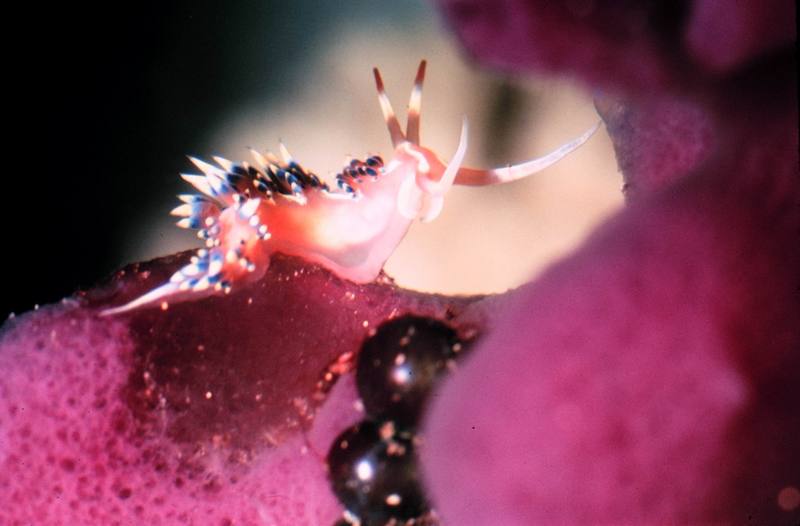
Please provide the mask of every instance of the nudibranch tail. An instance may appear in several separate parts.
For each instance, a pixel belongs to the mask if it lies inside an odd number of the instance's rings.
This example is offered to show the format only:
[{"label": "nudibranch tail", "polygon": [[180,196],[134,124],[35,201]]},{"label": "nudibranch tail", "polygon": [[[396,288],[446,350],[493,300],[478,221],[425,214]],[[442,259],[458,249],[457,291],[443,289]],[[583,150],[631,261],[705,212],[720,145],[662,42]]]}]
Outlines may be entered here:
[{"label": "nudibranch tail", "polygon": [[205,247],[197,251],[189,263],[174,273],[168,282],[124,305],[102,311],[102,315],[119,314],[142,307],[199,298],[217,292],[229,292],[233,283],[241,283],[258,279],[267,269],[271,252],[265,242],[270,239],[271,233],[262,218],[266,208],[291,204],[302,207],[306,199],[304,191],[314,189],[327,192],[329,187],[314,174],[305,170],[293,160],[285,146],[281,144],[280,150],[284,163],[269,153],[265,155],[251,149],[258,168],[245,163],[234,163],[221,157],[214,157],[217,166],[193,157],[188,158],[204,174],[180,174],[201,193],[178,195],[182,203],[170,213],[181,218],[177,223],[179,227],[198,230],[198,237],[204,241]]},{"label": "nudibranch tail", "polygon": [[119,314],[150,305],[161,304],[165,307],[170,302],[182,301],[189,298],[196,299],[217,292],[229,292],[233,283],[254,280],[262,276],[267,269],[269,262],[269,251],[261,244],[271,237],[266,225],[261,224],[257,212],[261,202],[260,198],[237,200],[232,207],[208,213],[210,209],[200,196],[190,196],[198,199],[195,203],[182,205],[173,210],[173,214],[185,216],[177,225],[188,228],[196,228],[201,224],[206,226],[197,232],[201,238],[206,240],[206,248],[198,250],[189,263],[173,274],[168,282],[124,305],[102,311],[103,316]]}]

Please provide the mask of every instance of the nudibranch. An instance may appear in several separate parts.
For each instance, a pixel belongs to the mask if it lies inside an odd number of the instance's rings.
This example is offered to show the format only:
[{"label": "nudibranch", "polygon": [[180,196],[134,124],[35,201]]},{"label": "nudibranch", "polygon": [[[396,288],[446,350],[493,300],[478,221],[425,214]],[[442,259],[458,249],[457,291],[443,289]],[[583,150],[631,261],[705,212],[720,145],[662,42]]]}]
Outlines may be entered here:
[{"label": "nudibranch", "polygon": [[378,68],[373,69],[380,105],[395,150],[388,163],[376,155],[352,161],[337,174],[334,181],[326,181],[300,165],[280,143],[280,157],[250,149],[254,163],[234,162],[215,156],[214,165],[192,157],[188,158],[203,174],[181,174],[182,178],[201,192],[177,196],[183,203],[170,213],[181,218],[177,226],[198,230],[198,235],[205,243],[188,264],[174,273],[168,282],[123,305],[102,311],[102,315],[117,314],[143,307],[201,298],[209,294],[222,293],[258,280],[267,270],[272,252],[299,256],[323,266],[345,279],[361,284],[374,280],[415,219],[430,222],[441,212],[445,195],[454,184],[478,186],[510,182],[540,171],[555,163],[586,142],[597,129],[599,122],[580,136],[542,157],[513,166],[484,170],[461,166],[467,149],[468,125],[464,118],[458,148],[448,164],[443,162],[434,152],[420,144],[420,117],[422,89],[426,66],[424,59],[418,68],[408,107],[406,128],[404,133],[389,101]]}]

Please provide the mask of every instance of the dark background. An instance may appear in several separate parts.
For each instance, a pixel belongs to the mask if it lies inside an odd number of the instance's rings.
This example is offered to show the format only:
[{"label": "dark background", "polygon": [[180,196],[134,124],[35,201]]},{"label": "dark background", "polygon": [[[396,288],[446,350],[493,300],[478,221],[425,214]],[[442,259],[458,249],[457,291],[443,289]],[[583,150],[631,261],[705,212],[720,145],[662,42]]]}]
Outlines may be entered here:
[{"label": "dark background", "polygon": [[206,133],[222,116],[236,106],[276,96],[297,76],[309,74],[302,67],[309,57],[320,52],[320,44],[342,21],[368,24],[377,9],[386,17],[386,3],[350,2],[346,11],[326,2],[294,1],[201,2],[201,1],[108,3],[105,7],[75,5],[50,7],[31,5],[6,18],[5,45],[6,127],[1,224],[4,286],[0,298],[0,317],[58,300],[91,285],[125,263],[125,243],[130,243],[131,219],[147,211],[157,214],[169,209],[182,185],[176,173],[187,168],[185,153],[207,152]]}]

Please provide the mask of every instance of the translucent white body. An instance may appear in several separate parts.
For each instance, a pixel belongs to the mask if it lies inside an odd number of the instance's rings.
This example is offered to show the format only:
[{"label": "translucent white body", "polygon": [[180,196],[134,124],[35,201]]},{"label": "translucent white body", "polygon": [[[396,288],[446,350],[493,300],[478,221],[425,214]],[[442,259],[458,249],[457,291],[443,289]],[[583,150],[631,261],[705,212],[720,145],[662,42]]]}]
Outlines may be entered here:
[{"label": "translucent white body", "polygon": [[464,119],[458,148],[449,163],[442,162],[435,153],[419,144],[421,93],[425,70],[424,60],[420,65],[409,105],[407,127],[404,133],[386,96],[378,70],[374,70],[381,106],[395,149],[389,162],[370,171],[371,175],[349,177],[340,190],[333,190],[302,170],[281,144],[283,164],[273,156],[253,152],[256,163],[235,165],[226,159],[215,158],[219,166],[192,159],[204,175],[183,175],[202,194],[180,196],[184,203],[172,212],[184,218],[177,224],[190,228],[200,228],[199,235],[207,245],[166,283],[124,305],[102,311],[102,315],[116,314],[147,306],[199,298],[209,294],[226,292],[261,278],[268,268],[271,253],[278,252],[298,256],[323,266],[345,279],[360,283],[373,281],[415,220],[431,221],[440,214],[447,191],[455,184],[478,186],[509,182],[535,173],[553,164],[586,142],[600,124],[547,155],[518,165],[486,170],[461,167],[467,146],[468,128]]}]

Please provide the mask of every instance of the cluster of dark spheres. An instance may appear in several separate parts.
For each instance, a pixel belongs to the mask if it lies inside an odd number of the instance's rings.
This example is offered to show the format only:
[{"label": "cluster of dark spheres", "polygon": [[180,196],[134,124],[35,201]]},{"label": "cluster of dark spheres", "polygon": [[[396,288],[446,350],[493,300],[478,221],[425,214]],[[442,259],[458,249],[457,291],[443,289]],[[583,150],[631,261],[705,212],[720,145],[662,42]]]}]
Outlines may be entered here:
[{"label": "cluster of dark spheres", "polygon": [[388,524],[412,524],[430,514],[431,510],[422,487],[415,450],[421,441],[417,430],[427,400],[439,379],[455,366],[455,359],[465,351],[466,342],[460,340],[455,330],[439,320],[415,316],[405,316],[385,322],[364,342],[356,364],[356,385],[367,417],[336,437],[326,458],[333,491],[347,511],[338,525],[384,526]]}]

